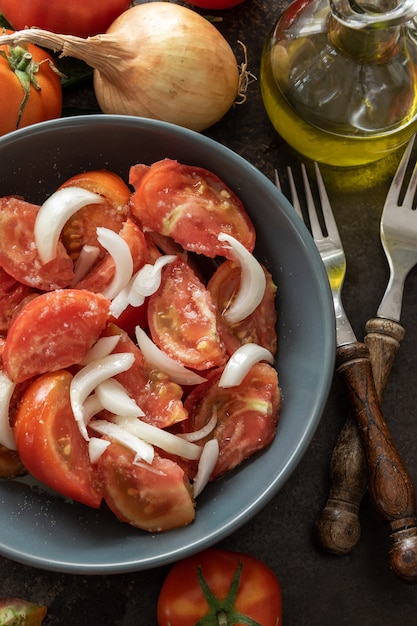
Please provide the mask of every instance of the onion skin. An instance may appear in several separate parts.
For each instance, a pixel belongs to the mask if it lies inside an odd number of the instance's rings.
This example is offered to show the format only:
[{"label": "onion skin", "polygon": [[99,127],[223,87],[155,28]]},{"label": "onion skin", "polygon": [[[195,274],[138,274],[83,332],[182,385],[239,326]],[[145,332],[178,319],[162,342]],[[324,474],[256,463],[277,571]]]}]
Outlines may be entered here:
[{"label": "onion skin", "polygon": [[104,113],[145,117],[172,123],[196,131],[202,131],[219,121],[233,105],[239,95],[240,72],[234,53],[226,40],[212,23],[191,9],[165,1],[134,5],[115,20],[106,33],[83,39],[75,36],[58,34],[34,28],[15,32],[9,35],[0,35],[0,44],[34,43],[38,45],[84,61],[94,69],[94,89],[99,106]]}]

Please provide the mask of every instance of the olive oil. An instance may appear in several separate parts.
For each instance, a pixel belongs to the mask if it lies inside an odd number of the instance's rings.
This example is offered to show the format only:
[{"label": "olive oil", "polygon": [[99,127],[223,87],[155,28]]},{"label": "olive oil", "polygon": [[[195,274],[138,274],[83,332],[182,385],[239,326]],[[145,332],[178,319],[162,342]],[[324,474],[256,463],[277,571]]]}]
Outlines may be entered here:
[{"label": "olive oil", "polygon": [[[346,28],[330,16],[326,17],[325,28],[317,26],[323,18],[323,1],[310,2],[310,15],[297,32],[297,19],[286,19],[285,12],[275,25],[265,45],[262,56],[260,74],[261,93],[266,111],[275,129],[289,145],[307,158],[333,166],[348,167],[363,166],[379,160],[404,145],[417,130],[417,47],[411,36],[407,37],[402,28],[375,29],[367,33]],[[307,5],[298,0],[300,15]],[[314,14],[314,4],[320,9]]]}]

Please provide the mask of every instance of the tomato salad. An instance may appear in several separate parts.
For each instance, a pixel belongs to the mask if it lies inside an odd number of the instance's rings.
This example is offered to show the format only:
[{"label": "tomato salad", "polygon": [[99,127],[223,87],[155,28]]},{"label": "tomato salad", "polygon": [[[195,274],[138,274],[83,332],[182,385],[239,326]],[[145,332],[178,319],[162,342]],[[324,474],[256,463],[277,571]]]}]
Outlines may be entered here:
[{"label": "tomato salad", "polygon": [[104,170],[80,173],[65,182],[39,207],[17,196],[0,197],[0,239],[8,244],[0,248],[0,445],[0,465],[21,473],[23,468],[46,485],[69,498],[95,508],[106,504],[120,520],[147,531],[158,532],[190,524],[195,518],[196,498],[208,482],[215,480],[273,441],[282,403],[278,379],[273,363],[277,348],[275,296],[276,287],[268,270],[254,258],[255,229],[239,198],[214,173],[166,158],[151,165],[135,164],[129,170],[129,187],[117,174]]}]

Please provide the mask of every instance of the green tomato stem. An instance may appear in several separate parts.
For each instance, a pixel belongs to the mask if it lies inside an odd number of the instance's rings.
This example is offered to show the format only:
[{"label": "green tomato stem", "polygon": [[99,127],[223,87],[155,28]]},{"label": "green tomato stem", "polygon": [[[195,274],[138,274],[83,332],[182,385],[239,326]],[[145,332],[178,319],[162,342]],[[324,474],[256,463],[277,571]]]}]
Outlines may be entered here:
[{"label": "green tomato stem", "polygon": [[209,587],[202,574],[200,565],[197,569],[198,580],[209,607],[208,613],[198,621],[195,626],[232,626],[237,623],[249,626],[262,626],[260,623],[247,616],[242,614],[236,610],[235,605],[238,594],[241,575],[243,564],[239,561],[233,577],[231,585],[227,595],[223,600],[216,597]]},{"label": "green tomato stem", "polygon": [[[32,55],[28,50],[26,45],[8,46],[7,52],[0,49],[0,54],[7,62],[11,71],[15,74],[19,81],[23,92],[23,96],[21,104],[19,108],[16,124],[16,129],[19,127],[23,113],[29,99],[31,87],[38,91],[42,90],[37,80],[36,75],[39,71],[41,65],[44,61],[40,63],[34,61]],[[59,73],[54,64],[49,61],[49,59],[45,59],[53,70]]]}]

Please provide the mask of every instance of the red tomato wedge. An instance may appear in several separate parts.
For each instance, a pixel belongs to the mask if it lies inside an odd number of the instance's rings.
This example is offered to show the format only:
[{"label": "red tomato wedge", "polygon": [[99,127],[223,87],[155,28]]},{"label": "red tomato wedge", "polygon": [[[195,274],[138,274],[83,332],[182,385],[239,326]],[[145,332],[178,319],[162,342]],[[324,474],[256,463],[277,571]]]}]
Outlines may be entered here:
[{"label": "red tomato wedge", "polygon": [[135,189],[131,203],[131,213],[147,229],[172,238],[185,249],[213,257],[219,255],[229,257],[230,253],[224,243],[218,241],[218,234],[225,232],[239,240],[248,250],[252,251],[255,243],[255,231],[241,201],[231,189],[212,172],[198,167],[181,164],[174,160],[164,159],[149,166],[140,164],[133,166],[130,170],[129,181]]},{"label": "red tomato wedge", "polygon": [[41,263],[35,243],[34,232],[35,221],[40,207],[15,197],[2,197],[0,201],[0,240],[2,244],[0,248],[0,264],[7,273],[20,282],[31,287],[45,291],[67,287],[73,279],[73,263],[61,241],[58,243],[56,258],[46,264]]},{"label": "red tomato wedge", "polygon": [[120,520],[147,531],[154,532],[159,532],[183,526],[193,522],[195,515],[195,511],[190,482],[180,467],[172,460],[156,456],[152,464],[143,463],[133,464],[134,454],[116,442],[112,442],[100,458],[98,464],[98,470],[103,487],[103,493],[106,504]]},{"label": "red tomato wedge", "polygon": [[24,467],[18,454],[16,450],[11,450],[0,444],[0,478],[10,478],[25,475],[27,472],[26,468]]},{"label": "red tomato wedge", "polygon": [[[115,264],[111,254],[106,254],[102,260],[96,265],[92,269],[85,277],[76,284],[77,289],[87,289],[96,293],[102,293],[110,283],[114,275],[115,269]],[[133,272],[137,271],[143,266],[147,259],[147,249],[145,237],[140,229],[129,217],[124,223],[122,228],[118,234],[123,238],[128,245],[133,259]]]},{"label": "red tomato wedge", "polygon": [[110,302],[99,294],[93,294],[87,291],[68,289],[41,294],[26,304],[15,318],[7,334],[3,354],[3,365],[8,376],[15,382],[21,382],[43,373],[56,371],[80,362],[102,332],[108,320]]},{"label": "red tomato wedge", "polygon": [[131,191],[121,177],[117,174],[108,170],[103,169],[101,170],[93,170],[79,173],[66,180],[59,188],[75,186],[83,188],[100,195],[112,206],[115,211],[124,212],[131,195]]},{"label": "red tomato wedge", "polygon": [[36,293],[33,289],[19,282],[9,275],[4,269],[0,267],[0,333],[6,333],[10,325],[12,319],[16,311],[23,301],[29,296]]},{"label": "red tomato wedge", "polygon": [[127,216],[127,207],[131,195],[131,191],[121,178],[115,173],[105,170],[97,170],[77,174],[66,181],[61,185],[59,189],[73,186],[80,187],[103,197],[103,204],[87,205],[75,213],[66,223],[62,232],[62,240],[68,252],[74,260],[77,257],[83,245],[90,245],[99,246],[96,231],[97,227],[104,227],[116,232],[120,231]]},{"label": "red tomato wedge", "polygon": [[[269,272],[263,267],[266,277],[266,289],[262,300],[253,313],[241,321],[229,326],[222,316],[219,326],[219,332],[226,345],[228,354],[233,354],[239,346],[246,343],[253,342],[266,348],[274,355],[277,349],[277,337],[276,328],[277,314],[275,304],[276,293],[277,289]],[[236,262],[228,260],[219,266],[208,282],[207,287],[220,314],[226,309],[239,289],[241,272],[240,267]]]},{"label": "red tomato wedge", "polygon": [[24,395],[17,412],[13,429],[18,453],[23,464],[31,474],[46,485],[64,496],[95,508],[99,508],[102,497],[97,475],[90,462],[88,452],[88,445],[82,436],[75,421],[70,402],[70,384],[73,376],[67,371],[63,370],[57,372],[45,374],[34,381]]},{"label": "red tomato wedge", "polygon": [[148,309],[148,322],[153,341],[170,356],[187,367],[199,370],[204,370],[225,364],[226,358],[225,346],[220,339],[217,328],[217,315],[209,292],[195,274],[189,265],[179,259],[164,268],[161,285],[158,291],[149,298]]},{"label": "red tomato wedge", "polygon": [[165,373],[147,367],[142,354],[140,350],[127,334],[116,327],[110,326],[104,334],[120,334],[120,339],[113,352],[133,352],[135,359],[133,365],[126,371],[116,375],[115,378],[124,386],[128,393],[136,402],[145,414],[141,419],[146,422],[158,427],[163,428],[185,420],[188,416],[182,402],[183,390],[179,385],[171,381]]},{"label": "red tomato wedge", "polygon": [[143,305],[136,307],[129,305],[127,307],[117,318],[111,317],[109,321],[113,323],[129,334],[127,335],[134,337],[136,326],[139,326],[145,330],[148,326],[147,316],[148,304],[148,300],[146,299]]},{"label": "red tomato wedge", "polygon": [[217,425],[208,438],[217,438],[219,445],[219,457],[211,477],[211,481],[234,468],[246,459],[269,444],[274,439],[281,403],[281,397],[276,370],[266,363],[256,363],[238,387],[224,388],[217,387],[222,371],[213,372],[207,383],[203,383],[191,391],[184,404],[189,413],[190,423],[184,422],[184,429],[191,426],[190,430],[197,430],[203,427],[215,411],[217,416]]}]

